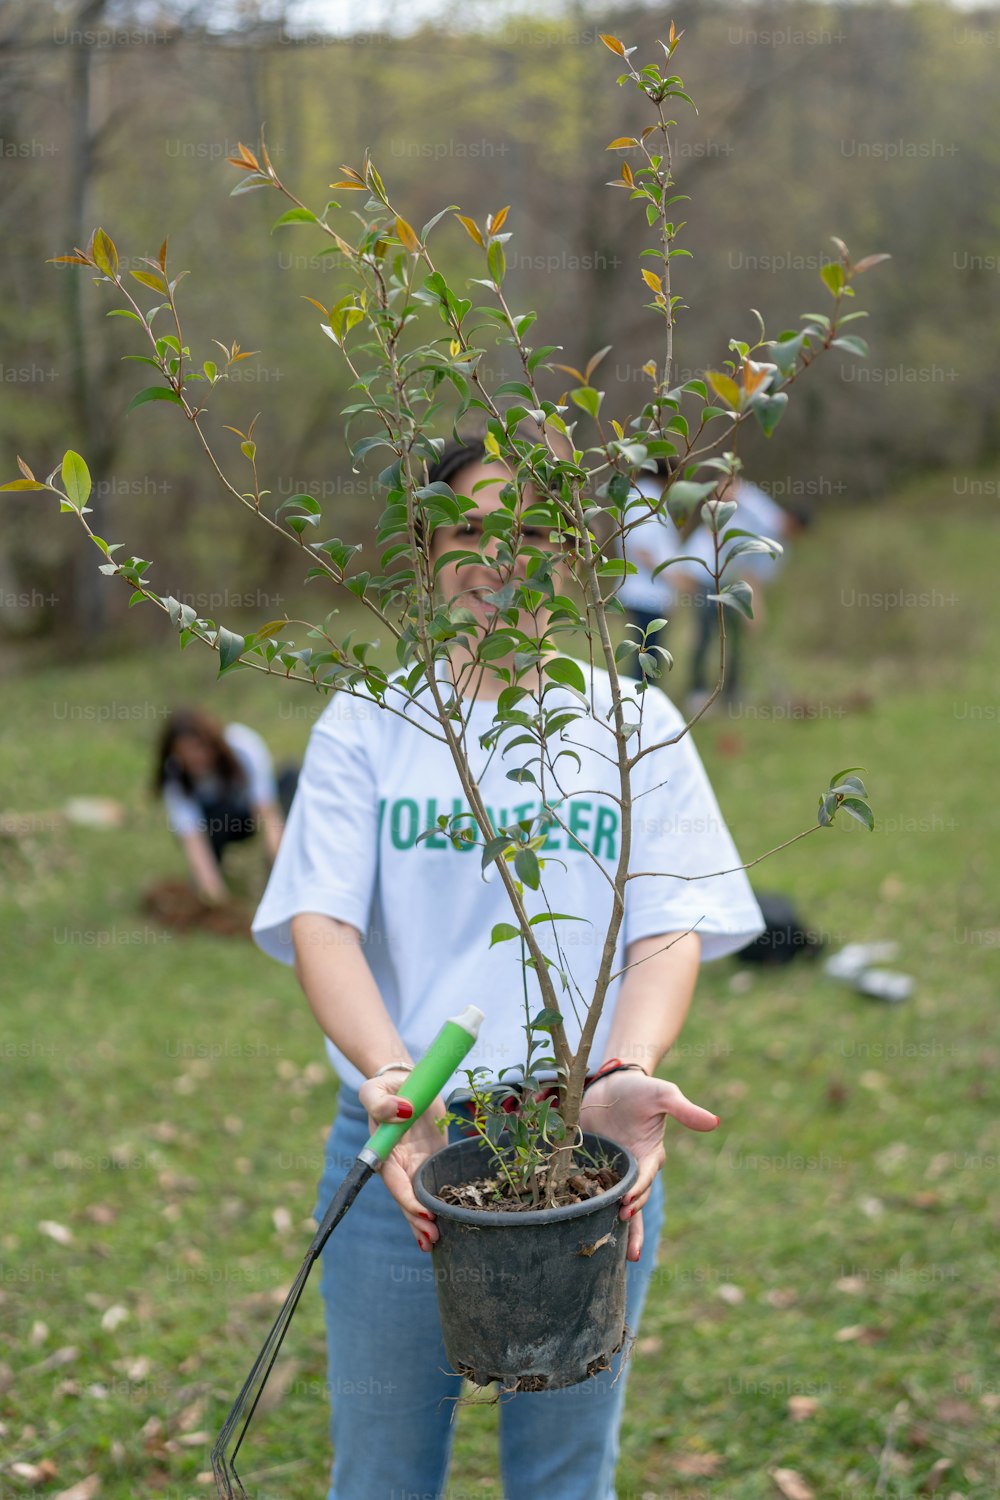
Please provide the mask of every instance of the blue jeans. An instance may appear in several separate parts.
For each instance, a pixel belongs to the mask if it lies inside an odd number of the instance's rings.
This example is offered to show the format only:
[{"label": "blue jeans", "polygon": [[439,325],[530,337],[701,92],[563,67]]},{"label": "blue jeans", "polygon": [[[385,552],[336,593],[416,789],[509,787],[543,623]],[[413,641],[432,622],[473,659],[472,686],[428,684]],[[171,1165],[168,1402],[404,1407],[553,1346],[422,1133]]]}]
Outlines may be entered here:
[{"label": "blue jeans", "polygon": [[[370,1182],[333,1233],[321,1257],[321,1287],[325,1308],[334,1459],[328,1500],[436,1500],[443,1495],[451,1447],[454,1400],[462,1391],[462,1381],[449,1366],[442,1339],[431,1255],[420,1250],[402,1214],[381,1182]],[[503,1397],[499,1410],[501,1472],[504,1496],[544,1496],[544,1500],[613,1500],[618,1440],[628,1369],[619,1354],[608,1372],[563,1390]],[[355,1092],[341,1085],[337,1117],[329,1136],[316,1216],[320,1215],[368,1136],[367,1118]],[[656,1255],[663,1210],[663,1177],[658,1178],[644,1212],[645,1237],[641,1260],[627,1267],[627,1325],[635,1333]]]}]

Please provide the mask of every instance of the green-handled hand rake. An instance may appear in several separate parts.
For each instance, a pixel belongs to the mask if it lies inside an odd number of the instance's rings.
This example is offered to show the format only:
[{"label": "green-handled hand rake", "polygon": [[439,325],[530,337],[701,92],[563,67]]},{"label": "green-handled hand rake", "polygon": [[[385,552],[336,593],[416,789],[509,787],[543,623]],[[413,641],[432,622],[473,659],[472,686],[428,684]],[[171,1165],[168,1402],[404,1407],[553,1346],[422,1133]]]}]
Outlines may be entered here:
[{"label": "green-handled hand rake", "polygon": [[236,1471],[235,1460],[309,1275],[332,1232],[369,1178],[383,1166],[391,1151],[409,1127],[431,1104],[474,1044],[484,1014],[471,1004],[458,1016],[446,1022],[429,1048],[398,1090],[398,1096],[413,1103],[413,1115],[410,1120],[381,1125],[364,1146],[331,1201],[287,1297],[220,1432],[210,1458],[219,1496],[224,1500],[246,1500],[246,1492]]}]

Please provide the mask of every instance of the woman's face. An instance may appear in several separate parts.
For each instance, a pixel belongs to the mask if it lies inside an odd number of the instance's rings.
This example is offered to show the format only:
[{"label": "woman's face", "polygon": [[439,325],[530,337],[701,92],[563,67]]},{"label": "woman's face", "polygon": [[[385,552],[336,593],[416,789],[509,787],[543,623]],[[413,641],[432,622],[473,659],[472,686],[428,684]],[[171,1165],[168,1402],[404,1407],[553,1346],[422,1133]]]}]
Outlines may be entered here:
[{"label": "woman's face", "polygon": [[[467,607],[481,624],[488,625],[497,611],[483,596],[498,590],[511,577],[522,581],[526,575],[528,557],[519,556],[510,572],[497,570],[489,561],[496,557],[497,541],[493,536],[483,541],[483,521],[489,514],[502,508],[499,496],[501,489],[512,480],[509,470],[496,463],[477,462],[468,465],[455,473],[450,482],[454,493],[470,497],[474,503],[458,526],[439,526],[433,535],[432,561],[448,552],[463,549],[482,552],[483,562],[447,562],[438,573],[438,587],[445,600]],[[529,524],[522,529],[523,540],[532,546],[545,550],[556,550],[550,540],[551,530],[548,526]],[[527,489],[524,502],[530,503],[533,493]],[[481,481],[487,481],[480,489],[473,488]]]},{"label": "woman's face", "polygon": [[210,775],[214,769],[214,756],[211,746],[195,734],[182,734],[174,742],[171,752],[172,756],[191,777],[196,779]]}]

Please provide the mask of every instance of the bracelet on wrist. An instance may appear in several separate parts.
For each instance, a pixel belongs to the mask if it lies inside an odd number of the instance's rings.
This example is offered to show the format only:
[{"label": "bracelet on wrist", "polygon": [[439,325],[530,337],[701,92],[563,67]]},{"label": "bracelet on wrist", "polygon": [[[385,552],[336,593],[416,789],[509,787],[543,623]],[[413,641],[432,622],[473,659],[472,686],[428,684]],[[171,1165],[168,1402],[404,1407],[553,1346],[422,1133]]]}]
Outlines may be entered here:
[{"label": "bracelet on wrist", "polygon": [[399,1071],[408,1072],[412,1071],[414,1064],[403,1062],[394,1062],[383,1065],[371,1075],[372,1079],[377,1079],[392,1071]]},{"label": "bracelet on wrist", "polygon": [[608,1060],[593,1073],[586,1077],[584,1085],[584,1092],[593,1083],[599,1079],[611,1076],[616,1073],[623,1071],[634,1070],[642,1071],[645,1076],[646,1070],[637,1062],[627,1063],[618,1058],[613,1058]]}]

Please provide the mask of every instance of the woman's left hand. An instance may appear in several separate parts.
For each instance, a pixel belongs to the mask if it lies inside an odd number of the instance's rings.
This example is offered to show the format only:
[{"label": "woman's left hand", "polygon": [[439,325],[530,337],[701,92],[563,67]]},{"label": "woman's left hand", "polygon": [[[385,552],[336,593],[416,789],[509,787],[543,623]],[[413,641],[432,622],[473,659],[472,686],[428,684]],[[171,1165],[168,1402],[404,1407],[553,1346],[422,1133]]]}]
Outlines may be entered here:
[{"label": "woman's left hand", "polygon": [[666,1159],[663,1138],[665,1119],[669,1115],[688,1128],[701,1131],[713,1131],[720,1123],[716,1115],[688,1100],[676,1085],[668,1081],[650,1077],[640,1070],[623,1070],[595,1080],[585,1092],[581,1116],[581,1129],[602,1135],[628,1148],[638,1160],[638,1179],[623,1200],[619,1218],[629,1222],[627,1257],[634,1262],[639,1259],[643,1242],[642,1209],[648,1199],[653,1184]]}]

